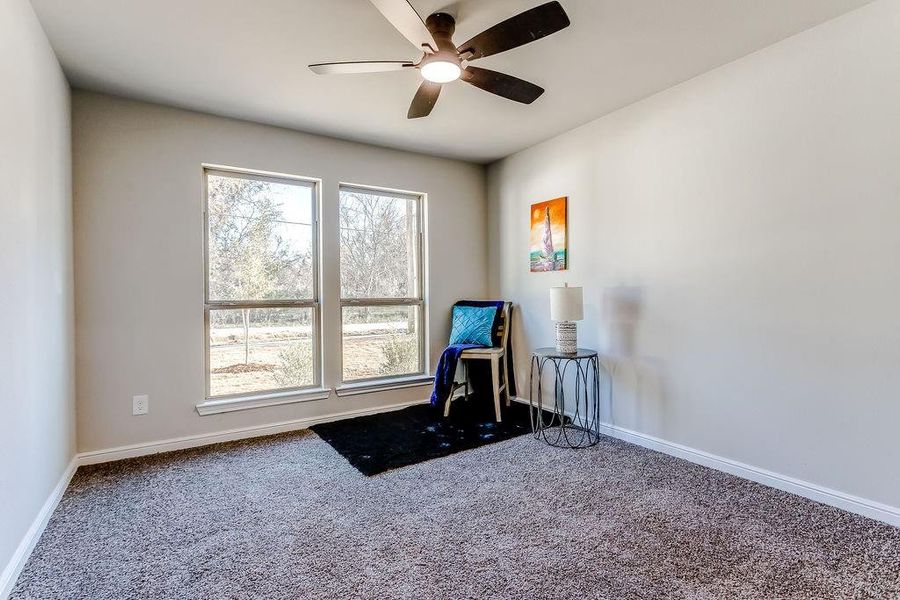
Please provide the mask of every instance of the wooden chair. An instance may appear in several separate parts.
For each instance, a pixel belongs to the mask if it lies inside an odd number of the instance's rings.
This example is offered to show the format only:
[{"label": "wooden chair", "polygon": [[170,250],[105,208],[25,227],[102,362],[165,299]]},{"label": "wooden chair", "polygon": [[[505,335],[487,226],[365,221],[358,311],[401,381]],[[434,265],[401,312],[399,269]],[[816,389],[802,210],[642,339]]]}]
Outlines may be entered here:
[{"label": "wooden chair", "polygon": [[[501,392],[505,394],[506,407],[510,407],[511,401],[508,383],[509,379],[508,360],[508,344],[511,322],[512,302],[505,302],[502,309],[498,329],[499,345],[491,348],[475,348],[464,350],[460,357],[460,361],[479,360],[490,360],[491,374],[496,423],[502,421],[500,398]],[[469,383],[468,368],[466,368],[465,382],[454,383],[450,395],[445,403],[444,416],[449,416],[451,402],[455,399],[455,393],[461,386],[465,388],[462,398],[467,398],[469,394]],[[502,367],[502,384],[499,378]]]}]

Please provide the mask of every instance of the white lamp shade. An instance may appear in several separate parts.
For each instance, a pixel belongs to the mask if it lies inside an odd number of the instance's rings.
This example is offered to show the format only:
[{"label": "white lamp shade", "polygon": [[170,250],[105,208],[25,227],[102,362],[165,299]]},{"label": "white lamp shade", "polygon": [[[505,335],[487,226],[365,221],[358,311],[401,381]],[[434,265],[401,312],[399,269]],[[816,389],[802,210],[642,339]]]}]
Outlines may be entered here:
[{"label": "white lamp shade", "polygon": [[583,288],[579,287],[552,287],[550,291],[551,320],[556,321],[577,321],[583,319]]}]

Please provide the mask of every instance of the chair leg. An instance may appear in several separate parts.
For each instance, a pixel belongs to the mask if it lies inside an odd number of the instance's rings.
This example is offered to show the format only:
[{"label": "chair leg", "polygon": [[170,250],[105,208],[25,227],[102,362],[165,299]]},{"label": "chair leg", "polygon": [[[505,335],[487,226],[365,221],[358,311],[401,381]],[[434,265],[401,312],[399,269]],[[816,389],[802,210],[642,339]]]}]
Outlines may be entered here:
[{"label": "chair leg", "polygon": [[499,362],[496,356],[491,358],[491,370],[493,394],[495,407],[496,422],[500,423],[502,419],[501,412],[500,396],[499,385]]},{"label": "chair leg", "polygon": [[511,405],[510,384],[509,377],[507,356],[504,351],[503,358],[503,377],[505,386],[505,390],[506,406],[510,407]]},{"label": "chair leg", "polygon": [[469,385],[470,380],[469,377],[469,373],[468,364],[464,362],[465,374],[465,393],[464,398],[467,402],[469,399],[469,392],[470,394]]}]

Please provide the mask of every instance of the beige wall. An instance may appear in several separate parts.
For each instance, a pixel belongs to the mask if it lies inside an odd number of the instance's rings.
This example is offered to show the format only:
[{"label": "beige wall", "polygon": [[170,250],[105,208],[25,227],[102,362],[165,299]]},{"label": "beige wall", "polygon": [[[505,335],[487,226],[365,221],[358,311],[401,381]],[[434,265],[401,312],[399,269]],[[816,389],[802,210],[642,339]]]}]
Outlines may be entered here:
[{"label": "beige wall", "polygon": [[[27,0],[5,0],[0,3],[0,203],[0,439],[0,574],[7,564],[35,517],[63,474],[74,453],[73,304],[70,169],[70,107],[69,88],[37,20]],[[0,597],[3,593],[4,575],[0,575]]]},{"label": "beige wall", "polygon": [[[503,160],[489,168],[490,242],[492,292],[519,303],[517,363],[524,374],[530,347],[553,344],[548,287],[568,281],[585,287],[585,320],[578,325],[581,344],[607,351],[616,370],[612,405],[604,405],[603,421],[876,501],[900,507],[900,318],[900,1],[882,0]],[[528,204],[564,195],[569,196],[571,269],[564,273],[530,274],[528,263]]]},{"label": "beige wall", "polygon": [[[322,227],[337,231],[337,184],[347,182],[427,192],[431,361],[434,365],[447,339],[450,305],[460,297],[484,297],[487,288],[485,171],[481,166],[369,146],[76,90],[73,96],[73,115],[78,403],[78,450],[87,451],[258,425],[426,398],[431,389],[424,387],[295,404],[200,417],[194,407],[204,399],[203,290],[201,164],[209,163],[322,178]],[[323,294],[327,386],[339,383],[339,287],[336,236],[325,236]],[[150,414],[132,417],[132,395],[150,394]]]}]

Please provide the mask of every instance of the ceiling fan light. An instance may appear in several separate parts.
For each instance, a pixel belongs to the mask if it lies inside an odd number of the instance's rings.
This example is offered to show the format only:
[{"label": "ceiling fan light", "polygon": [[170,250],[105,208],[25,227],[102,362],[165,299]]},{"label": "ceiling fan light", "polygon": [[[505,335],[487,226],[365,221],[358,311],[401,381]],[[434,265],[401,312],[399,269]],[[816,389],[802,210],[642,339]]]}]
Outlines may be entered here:
[{"label": "ceiling fan light", "polygon": [[427,80],[434,83],[448,83],[459,79],[461,72],[460,66],[454,62],[441,60],[435,60],[422,65],[420,70],[423,77]]}]

